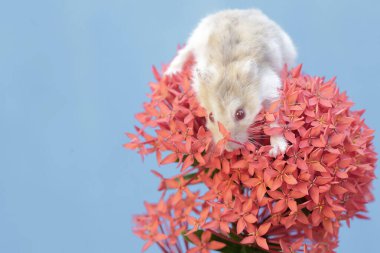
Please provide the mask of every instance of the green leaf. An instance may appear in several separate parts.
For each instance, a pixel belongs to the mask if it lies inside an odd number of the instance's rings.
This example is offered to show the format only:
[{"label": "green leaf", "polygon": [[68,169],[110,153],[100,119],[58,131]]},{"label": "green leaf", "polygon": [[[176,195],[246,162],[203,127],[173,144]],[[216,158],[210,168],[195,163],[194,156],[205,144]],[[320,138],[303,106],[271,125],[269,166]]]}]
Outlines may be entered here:
[{"label": "green leaf", "polygon": [[[218,251],[224,253],[267,253],[267,252],[258,248],[253,247],[239,244],[239,240],[240,238],[235,235],[231,234],[229,234],[230,239],[237,241],[234,243],[221,237],[214,234],[212,234],[211,240],[214,241],[218,241],[223,243],[227,245],[226,246]],[[193,233],[199,237],[200,239],[203,232],[203,230],[198,230]],[[189,239],[185,234],[187,232],[182,233],[185,239],[191,243],[192,243]]]},{"label": "green leaf", "polygon": [[211,178],[212,180],[214,178],[215,174],[219,173],[221,171],[218,169],[214,169],[212,173]]},{"label": "green leaf", "polygon": [[196,176],[197,173],[189,173],[191,174],[186,174],[184,177],[184,178],[186,181],[191,179]]},{"label": "green leaf", "polygon": [[[219,250],[219,252],[228,253],[233,253],[240,252],[241,248],[241,245],[233,243],[220,237],[213,234],[211,238],[212,241],[218,241],[226,244],[226,246],[222,249]],[[198,230],[193,233],[200,239],[203,232],[203,230]],[[184,239],[192,243],[190,239],[184,234],[187,232],[183,232]]]}]

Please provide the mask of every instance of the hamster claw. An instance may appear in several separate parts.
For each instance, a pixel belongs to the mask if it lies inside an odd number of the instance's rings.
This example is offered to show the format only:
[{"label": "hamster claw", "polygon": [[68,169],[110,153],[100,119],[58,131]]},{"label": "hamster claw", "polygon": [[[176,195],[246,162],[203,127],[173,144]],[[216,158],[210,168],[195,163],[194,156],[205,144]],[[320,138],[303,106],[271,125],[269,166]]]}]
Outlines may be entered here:
[{"label": "hamster claw", "polygon": [[285,138],[281,135],[277,135],[275,136],[271,136],[270,141],[272,148],[269,152],[269,155],[273,157],[277,157],[280,154],[284,154],[287,148],[288,144]]}]

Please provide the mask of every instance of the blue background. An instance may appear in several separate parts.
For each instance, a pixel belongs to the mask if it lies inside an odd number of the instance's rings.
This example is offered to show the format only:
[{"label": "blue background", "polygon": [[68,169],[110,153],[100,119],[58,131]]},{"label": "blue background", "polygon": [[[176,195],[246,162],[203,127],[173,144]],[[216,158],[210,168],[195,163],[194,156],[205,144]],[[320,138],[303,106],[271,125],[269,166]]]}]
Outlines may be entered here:
[{"label": "blue background", "polygon": [[[259,7],[286,30],[294,40],[299,52],[299,62],[304,63],[304,71],[313,75],[337,76],[341,89],[346,90],[358,108],[366,108],[366,121],[373,129],[380,129],[379,107],[380,39],[380,1],[284,1],[180,0],[164,1],[120,0],[98,1],[91,0],[43,1],[0,0],[0,253],[88,252],[140,252],[143,242],[131,233],[131,215],[144,211],[143,200],[156,201],[160,194],[156,191],[158,180],[148,171],[157,167],[153,157],[142,163],[138,155],[121,147],[127,140],[123,132],[133,131],[134,114],[140,111],[148,89],[147,83],[152,80],[151,65],[168,62],[174,55],[177,44],[185,42],[188,35],[202,17],[215,11],[230,8]],[[371,221],[354,220],[351,230],[342,228],[339,252],[376,252],[379,247],[380,208],[378,202],[369,205]],[[375,181],[375,195],[380,198],[379,183]],[[157,248],[152,248],[147,252],[158,252]],[[162,172],[174,169],[161,167]],[[374,143],[379,147],[377,138]]]}]

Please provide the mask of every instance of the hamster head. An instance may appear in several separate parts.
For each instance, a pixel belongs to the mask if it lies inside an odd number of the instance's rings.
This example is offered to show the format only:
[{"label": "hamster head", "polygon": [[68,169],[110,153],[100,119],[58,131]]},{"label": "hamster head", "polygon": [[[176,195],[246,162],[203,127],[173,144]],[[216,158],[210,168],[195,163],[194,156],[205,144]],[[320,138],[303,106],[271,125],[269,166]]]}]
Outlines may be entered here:
[{"label": "hamster head", "polygon": [[[194,72],[194,80],[196,83],[197,96],[200,103],[206,110],[208,115],[206,127],[212,132],[214,142],[217,143],[224,136],[219,132],[218,121],[230,132],[231,139],[241,143],[247,142],[249,137],[248,130],[262,107],[262,103],[259,85],[260,79],[258,75],[259,71],[256,62],[251,60],[245,60],[230,63],[224,66],[210,65],[206,69],[197,67]],[[240,147],[240,145],[234,142],[227,142],[225,149],[230,151]]]}]

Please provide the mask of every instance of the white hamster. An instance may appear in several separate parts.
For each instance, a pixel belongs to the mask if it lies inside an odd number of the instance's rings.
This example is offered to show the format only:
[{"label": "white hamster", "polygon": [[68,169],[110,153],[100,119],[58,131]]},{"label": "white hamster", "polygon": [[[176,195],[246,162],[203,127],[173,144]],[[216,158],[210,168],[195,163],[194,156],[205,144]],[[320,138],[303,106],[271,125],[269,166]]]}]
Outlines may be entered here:
[{"label": "white hamster", "polygon": [[[255,118],[266,102],[275,101],[279,96],[278,90],[282,85],[279,75],[284,65],[293,66],[297,53],[291,39],[279,26],[260,11],[255,9],[247,10],[227,10],[205,17],[198,25],[189,38],[185,47],[180,50],[164,74],[169,75],[181,71],[184,64],[190,55],[194,56],[195,60],[192,85],[200,103],[206,110],[209,115],[207,122],[207,128],[211,131],[215,142],[223,137],[219,130],[217,122],[221,122],[230,133],[232,138],[238,142],[244,143],[249,140],[248,128],[253,123]],[[283,136],[271,136],[271,146],[270,155],[275,156],[286,151],[287,143]],[[233,142],[226,143],[226,149],[230,151],[240,146]]]}]

